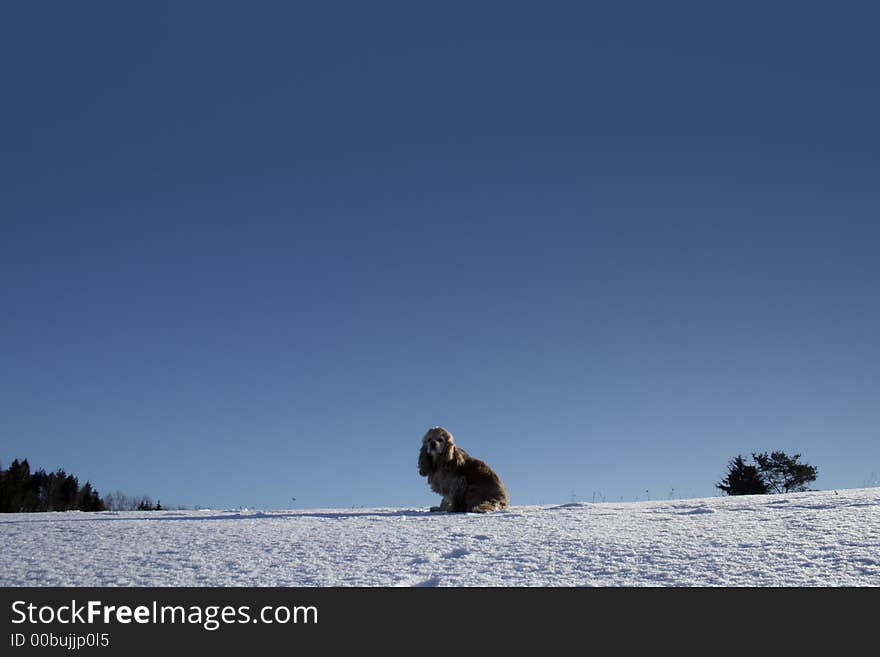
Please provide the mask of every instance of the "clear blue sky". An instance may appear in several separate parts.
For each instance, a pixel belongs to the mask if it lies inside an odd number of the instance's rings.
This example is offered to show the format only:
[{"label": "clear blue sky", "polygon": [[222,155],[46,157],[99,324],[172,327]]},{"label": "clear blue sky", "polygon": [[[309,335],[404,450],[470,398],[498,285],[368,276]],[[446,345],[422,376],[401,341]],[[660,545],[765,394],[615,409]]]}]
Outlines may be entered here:
[{"label": "clear blue sky", "polygon": [[783,449],[819,467],[818,489],[857,487],[877,481],[880,470],[880,111],[878,18],[870,3],[490,3],[225,3],[9,2],[0,7],[0,301],[0,460],[27,457],[34,467],[66,468],[105,492],[147,493],[166,503],[225,507],[424,506],[437,501],[415,469],[421,435],[430,425],[446,425],[464,448],[498,469],[516,504],[712,495],[729,459],[736,454]]}]

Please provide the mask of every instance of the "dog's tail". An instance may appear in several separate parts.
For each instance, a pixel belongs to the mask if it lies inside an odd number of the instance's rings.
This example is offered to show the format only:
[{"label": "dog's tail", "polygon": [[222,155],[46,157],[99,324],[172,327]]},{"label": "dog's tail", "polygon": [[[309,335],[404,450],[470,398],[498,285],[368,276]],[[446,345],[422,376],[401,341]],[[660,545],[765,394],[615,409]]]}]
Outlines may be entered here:
[{"label": "dog's tail", "polygon": [[474,513],[489,513],[507,508],[508,504],[505,500],[487,500],[469,509],[469,512]]}]

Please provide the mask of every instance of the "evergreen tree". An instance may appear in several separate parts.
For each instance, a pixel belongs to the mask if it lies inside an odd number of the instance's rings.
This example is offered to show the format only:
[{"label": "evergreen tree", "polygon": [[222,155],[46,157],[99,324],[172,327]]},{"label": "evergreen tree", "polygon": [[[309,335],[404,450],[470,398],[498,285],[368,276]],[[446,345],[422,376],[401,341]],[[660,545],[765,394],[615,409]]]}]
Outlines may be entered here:
[{"label": "evergreen tree", "polygon": [[104,509],[104,506],[100,499],[97,492],[92,487],[88,480],[79,492],[77,500],[77,508],[82,511],[99,511]]},{"label": "evergreen tree", "polygon": [[67,476],[62,468],[48,475],[47,479],[48,497],[48,502],[47,511],[62,511],[67,509],[64,499],[65,493],[65,483]]},{"label": "evergreen tree", "polygon": [[742,456],[738,455],[729,462],[726,477],[715,486],[729,495],[743,495],[764,494],[768,492],[768,488],[756,466],[746,464]]},{"label": "evergreen tree", "polygon": [[27,489],[30,479],[30,467],[27,459],[20,461],[15,458],[7,471],[6,482],[7,480],[7,497],[4,505],[7,511],[14,512],[24,511],[27,495]]},{"label": "evergreen tree", "polygon": [[67,475],[61,470],[61,475],[65,478],[60,482],[59,499],[59,510],[68,510],[77,508],[77,504],[79,488],[78,479],[72,475]]},{"label": "evergreen tree", "polygon": [[818,472],[817,468],[805,463],[799,463],[800,453],[790,457],[780,451],[776,451],[769,454],[765,453],[752,455],[770,492],[780,493],[799,492],[808,490],[806,484],[816,480]]},{"label": "evergreen tree", "polygon": [[46,511],[49,507],[49,491],[48,489],[49,477],[43,468],[34,472],[28,486],[29,491],[28,495],[29,503],[27,511]]}]

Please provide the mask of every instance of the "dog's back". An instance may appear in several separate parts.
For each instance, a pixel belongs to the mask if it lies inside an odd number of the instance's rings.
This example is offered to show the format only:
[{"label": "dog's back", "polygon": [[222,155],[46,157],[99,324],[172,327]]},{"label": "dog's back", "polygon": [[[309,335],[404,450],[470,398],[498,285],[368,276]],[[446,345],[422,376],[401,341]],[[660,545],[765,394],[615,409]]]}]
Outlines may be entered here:
[{"label": "dog's back", "polygon": [[465,463],[459,467],[458,474],[466,478],[467,486],[463,502],[464,510],[471,512],[489,512],[509,507],[509,496],[505,487],[499,476],[483,461],[472,457],[466,454]]}]

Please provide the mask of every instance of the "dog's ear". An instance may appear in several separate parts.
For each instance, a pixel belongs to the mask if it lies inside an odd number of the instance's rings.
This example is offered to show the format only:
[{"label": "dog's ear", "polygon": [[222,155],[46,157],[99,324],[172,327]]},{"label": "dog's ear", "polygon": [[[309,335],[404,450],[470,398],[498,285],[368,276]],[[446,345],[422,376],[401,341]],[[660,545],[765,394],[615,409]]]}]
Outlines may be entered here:
[{"label": "dog's ear", "polygon": [[467,459],[467,454],[461,449],[454,445],[454,443],[450,443],[446,454],[445,455],[450,464],[457,468],[463,466]]},{"label": "dog's ear", "polygon": [[453,441],[448,437],[447,437],[445,442],[445,446],[443,451],[439,454],[439,460],[447,464],[453,464],[456,450],[456,447]]},{"label": "dog's ear", "polygon": [[418,462],[419,474],[422,476],[428,476],[433,470],[433,462],[427,451],[427,447],[424,443],[420,449]]}]

